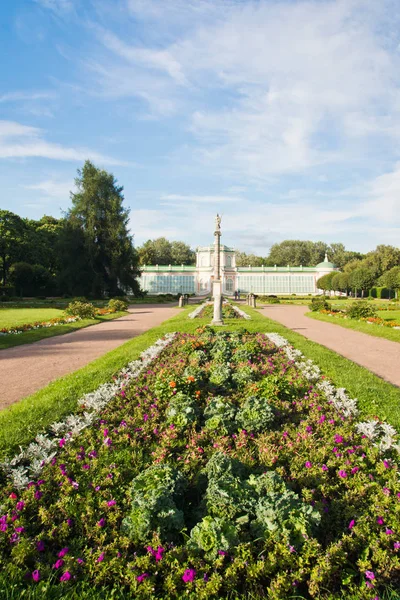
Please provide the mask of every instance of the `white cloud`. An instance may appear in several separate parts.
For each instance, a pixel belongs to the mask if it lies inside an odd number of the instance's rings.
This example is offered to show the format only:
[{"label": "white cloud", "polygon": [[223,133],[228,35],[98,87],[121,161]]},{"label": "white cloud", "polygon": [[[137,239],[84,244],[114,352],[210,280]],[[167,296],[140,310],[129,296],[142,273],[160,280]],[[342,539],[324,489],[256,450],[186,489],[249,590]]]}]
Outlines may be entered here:
[{"label": "white cloud", "polygon": [[27,189],[42,192],[45,197],[50,198],[56,198],[65,199],[69,200],[69,195],[72,190],[73,186],[70,181],[66,182],[49,179],[35,184],[25,185],[21,186]]},{"label": "white cloud", "polygon": [[0,158],[19,158],[38,157],[57,160],[74,161],[82,161],[89,159],[105,164],[114,165],[128,165],[129,163],[106,156],[87,148],[75,147],[68,147],[58,144],[46,141],[43,137],[43,133],[41,129],[34,127],[26,126],[16,122],[6,121],[0,121]]},{"label": "white cloud", "polygon": [[194,195],[172,194],[166,194],[159,197],[162,205],[189,203],[209,204],[213,204],[217,206],[221,203],[233,203],[240,202],[242,198],[233,196],[215,195]]},{"label": "white cloud", "polygon": [[74,9],[74,0],[33,0],[42,7],[51,11],[60,16],[67,13],[71,13]]},{"label": "white cloud", "polygon": [[32,101],[46,99],[51,99],[55,98],[55,94],[51,92],[26,92],[21,91],[17,92],[12,92],[0,95],[0,103],[8,102],[27,101],[31,102]]}]

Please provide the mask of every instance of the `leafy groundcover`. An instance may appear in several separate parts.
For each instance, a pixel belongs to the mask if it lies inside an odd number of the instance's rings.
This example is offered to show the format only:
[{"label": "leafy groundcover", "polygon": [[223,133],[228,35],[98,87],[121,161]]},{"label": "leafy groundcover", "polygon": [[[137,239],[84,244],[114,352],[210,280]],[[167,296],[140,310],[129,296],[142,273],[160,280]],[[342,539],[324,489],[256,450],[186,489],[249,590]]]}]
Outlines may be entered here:
[{"label": "leafy groundcover", "polygon": [[302,367],[264,334],[215,332],[207,327],[193,334],[178,334],[152,365],[106,406],[95,423],[75,439],[60,444],[59,452],[43,470],[40,478],[20,492],[5,482],[0,498],[0,561],[5,579],[13,584],[44,591],[51,580],[67,592],[82,582],[99,588],[105,585],[117,586],[136,598],[329,598],[348,597],[373,600],[386,590],[400,588],[400,498],[396,448],[385,448],[355,426],[355,418],[339,413],[328,386],[317,384],[309,365]]}]

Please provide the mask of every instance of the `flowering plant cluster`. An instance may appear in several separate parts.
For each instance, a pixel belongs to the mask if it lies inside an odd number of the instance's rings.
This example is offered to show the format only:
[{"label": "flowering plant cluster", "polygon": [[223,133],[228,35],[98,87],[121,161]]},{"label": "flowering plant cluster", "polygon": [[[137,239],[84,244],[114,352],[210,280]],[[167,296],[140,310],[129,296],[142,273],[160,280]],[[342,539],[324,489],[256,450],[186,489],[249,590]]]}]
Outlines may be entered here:
[{"label": "flowering plant cluster", "polygon": [[[245,313],[236,307],[225,301],[222,306],[222,315],[225,319],[229,318],[236,319],[244,318]],[[208,302],[203,308],[196,316],[200,318],[213,318],[213,304]]]},{"label": "flowering plant cluster", "polygon": [[324,309],[319,311],[321,314],[325,314],[329,316],[342,319],[346,319],[351,318],[352,320],[356,320],[360,322],[365,322],[385,327],[394,328],[400,328],[400,322],[393,319],[389,320],[384,319],[378,316],[361,317],[356,319],[351,317],[345,312],[340,310],[333,310],[335,309],[326,310]]},{"label": "flowering plant cluster", "polygon": [[[195,334],[176,334],[153,362],[149,361],[139,376],[125,381],[107,402],[101,401],[92,424],[67,440],[69,429],[62,431],[64,442],[38,476],[30,476],[27,485],[16,487],[12,480],[5,480],[0,497],[0,559],[5,577],[15,585],[41,587],[55,579],[68,593],[79,580],[101,587],[112,581],[136,598],[218,598],[238,595],[279,599],[291,596],[324,599],[345,595],[367,600],[380,597],[386,586],[400,586],[400,504],[397,433],[390,425],[373,420],[358,424],[356,402],[324,378],[318,368],[278,335],[216,332],[204,327]],[[87,400],[77,417],[83,415],[91,401]]]}]

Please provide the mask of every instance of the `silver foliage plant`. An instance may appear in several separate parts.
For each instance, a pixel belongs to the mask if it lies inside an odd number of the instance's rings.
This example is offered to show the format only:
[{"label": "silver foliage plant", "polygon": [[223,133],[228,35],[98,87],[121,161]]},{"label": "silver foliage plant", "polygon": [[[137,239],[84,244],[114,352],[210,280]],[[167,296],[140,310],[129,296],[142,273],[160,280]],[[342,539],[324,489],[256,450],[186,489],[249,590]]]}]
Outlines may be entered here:
[{"label": "silver foliage plant", "polygon": [[[327,379],[323,378],[320,369],[310,359],[306,359],[300,351],[293,348],[286,339],[276,333],[269,333],[265,335],[277,346],[283,349],[289,360],[293,361],[296,367],[304,374],[307,379],[315,384],[317,388],[325,394],[328,401],[332,403],[336,410],[345,417],[357,416],[358,412],[357,405],[357,399],[353,399],[348,396],[344,388],[336,388]],[[373,420],[365,422],[361,422],[355,425],[357,433],[364,435],[379,448],[381,453],[394,449],[400,453],[400,445],[398,441],[398,432],[389,423],[380,423]]]},{"label": "silver foliage plant", "polygon": [[113,383],[107,383],[102,385],[94,391],[85,395],[78,400],[78,406],[85,406],[86,411],[82,414],[70,414],[61,421],[53,423],[49,428],[51,435],[45,433],[37,435],[34,441],[13,458],[0,463],[0,467],[12,481],[15,488],[22,489],[26,487],[30,481],[39,476],[44,466],[50,462],[56,455],[59,448],[73,439],[88,426],[92,425],[103,408],[119,393],[123,390],[129,381],[139,376],[150,364],[172,341],[177,333],[169,333],[158,340],[150,347],[140,354],[140,359],[130,362],[126,367],[122,369]]}]

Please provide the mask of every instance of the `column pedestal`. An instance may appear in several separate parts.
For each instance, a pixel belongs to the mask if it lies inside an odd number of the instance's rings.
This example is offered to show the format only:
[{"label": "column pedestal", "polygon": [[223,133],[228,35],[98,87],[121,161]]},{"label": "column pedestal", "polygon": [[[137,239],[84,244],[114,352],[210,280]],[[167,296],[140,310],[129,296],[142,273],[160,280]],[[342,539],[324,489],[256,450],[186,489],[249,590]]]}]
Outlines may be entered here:
[{"label": "column pedestal", "polygon": [[213,285],[214,308],[213,319],[211,323],[214,326],[220,326],[224,325],[222,318],[222,284],[221,280],[214,280]]}]

